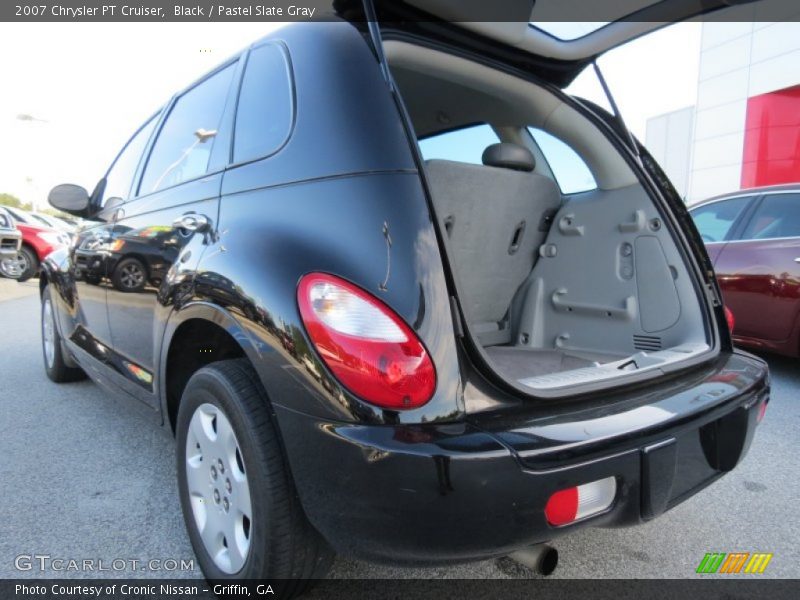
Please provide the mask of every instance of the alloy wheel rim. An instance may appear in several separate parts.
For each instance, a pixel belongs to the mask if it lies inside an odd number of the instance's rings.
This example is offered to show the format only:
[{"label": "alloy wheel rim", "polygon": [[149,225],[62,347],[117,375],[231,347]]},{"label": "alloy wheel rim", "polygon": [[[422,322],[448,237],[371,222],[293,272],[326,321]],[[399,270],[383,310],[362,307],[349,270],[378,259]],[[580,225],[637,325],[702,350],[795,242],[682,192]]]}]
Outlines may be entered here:
[{"label": "alloy wheel rim", "polygon": [[196,409],[190,421],[186,442],[186,458],[185,462],[186,478],[193,519],[205,549],[217,567],[226,574],[234,574],[241,570],[248,558],[252,533],[252,507],[249,486],[242,454],[234,431],[226,415],[215,405],[206,402]]},{"label": "alloy wheel rim", "polygon": [[18,278],[28,269],[28,261],[24,254],[18,253],[15,258],[7,258],[2,260],[2,270],[5,275],[10,278]]},{"label": "alloy wheel rim", "polygon": [[42,322],[43,336],[43,343],[47,367],[52,368],[54,364],[55,352],[55,327],[50,299],[48,297],[44,302]]},{"label": "alloy wheel rim", "polygon": [[134,264],[129,264],[122,268],[120,279],[125,288],[134,288],[141,284],[144,279],[144,275],[140,267]]}]

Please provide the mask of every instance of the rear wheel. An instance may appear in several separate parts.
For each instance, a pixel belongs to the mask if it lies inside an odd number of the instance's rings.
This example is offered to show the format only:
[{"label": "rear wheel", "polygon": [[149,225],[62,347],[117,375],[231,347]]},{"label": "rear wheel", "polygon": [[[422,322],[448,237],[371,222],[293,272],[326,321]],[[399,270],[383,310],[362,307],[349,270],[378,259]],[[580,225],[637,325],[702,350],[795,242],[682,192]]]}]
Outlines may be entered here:
[{"label": "rear wheel", "polygon": [[267,398],[251,365],[244,358],[213,363],[191,376],[182,397],[177,420],[177,468],[181,502],[188,533],[203,571],[208,579],[296,579],[290,594],[299,594],[307,588],[307,580],[323,577],[332,563],[333,553],[327,544],[308,522],[299,503],[277,431],[271,417]]},{"label": "rear wheel", "polygon": [[112,281],[115,288],[123,292],[139,292],[145,287],[147,280],[147,273],[144,264],[139,260],[135,258],[125,258],[118,263],[113,274]]},{"label": "rear wheel", "polygon": [[16,257],[3,259],[0,263],[0,270],[5,277],[17,280],[23,282],[34,276],[38,269],[38,259],[35,253],[26,246],[20,248]]},{"label": "rear wheel", "polygon": [[42,299],[41,318],[42,340],[42,347],[45,370],[48,378],[57,383],[76,381],[86,378],[84,371],[78,367],[70,367],[65,360],[61,337],[56,326],[54,310],[50,292],[50,285],[44,288]]}]

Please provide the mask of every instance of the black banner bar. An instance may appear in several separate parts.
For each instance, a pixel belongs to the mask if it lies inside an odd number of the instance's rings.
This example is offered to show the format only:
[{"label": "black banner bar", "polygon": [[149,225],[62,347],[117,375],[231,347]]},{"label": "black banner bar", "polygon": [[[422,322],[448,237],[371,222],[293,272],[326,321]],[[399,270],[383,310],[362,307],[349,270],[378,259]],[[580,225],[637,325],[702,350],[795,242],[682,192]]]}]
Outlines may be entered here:
[{"label": "black banner bar", "polygon": [[[419,21],[431,20],[489,22],[606,22],[618,20],[648,22],[671,22],[680,14],[696,14],[698,10],[704,10],[703,20],[752,22],[767,21],[800,21],[800,3],[794,0],[663,0],[658,2],[654,0],[587,0],[583,2],[560,2],[556,0],[454,0],[374,0],[380,14],[388,12],[404,20]],[[0,21],[23,22],[230,22],[237,21],[284,22],[323,21],[345,17],[351,20],[364,20],[361,0],[131,0],[66,0],[62,2],[45,0],[3,0],[0,4]]]},{"label": "black banner bar", "polygon": [[[771,600],[794,600],[800,596],[800,580],[763,579],[759,576],[740,576],[730,575],[687,580],[561,580],[557,579],[465,580],[322,580],[313,582],[301,597],[310,599],[327,600],[348,599],[375,600],[431,598],[437,600],[493,600],[498,597],[507,600],[562,600],[566,598],[613,600],[638,600],[644,598],[686,600],[718,600],[764,598]],[[46,580],[24,579],[20,580],[0,580],[0,598],[7,600],[84,600],[91,599],[114,600],[154,600],[181,598],[187,600],[210,600],[217,598],[235,600],[285,598],[302,590],[295,581],[228,581],[216,583],[193,579],[152,580],[144,579],[74,579]]]}]

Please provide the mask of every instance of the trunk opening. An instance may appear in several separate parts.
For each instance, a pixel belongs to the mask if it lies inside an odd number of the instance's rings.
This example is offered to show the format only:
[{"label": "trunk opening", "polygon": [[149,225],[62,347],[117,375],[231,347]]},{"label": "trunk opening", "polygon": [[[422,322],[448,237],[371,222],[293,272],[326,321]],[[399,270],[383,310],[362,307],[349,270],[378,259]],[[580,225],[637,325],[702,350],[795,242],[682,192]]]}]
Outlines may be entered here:
[{"label": "trunk opening", "polygon": [[[427,47],[392,39],[384,44],[389,65],[421,145],[426,179],[469,336],[484,361],[496,375],[523,393],[545,398],[572,395],[655,376],[711,358],[713,328],[706,298],[686,257],[689,251],[672,231],[673,224],[646,190],[630,162],[598,127],[551,88],[515,77],[501,70]],[[534,129],[560,141],[583,162],[592,179],[592,188],[573,194],[557,174]],[[454,161],[438,146],[439,154],[427,152],[431,141],[481,123],[498,138],[467,160],[458,142],[453,141]]]}]

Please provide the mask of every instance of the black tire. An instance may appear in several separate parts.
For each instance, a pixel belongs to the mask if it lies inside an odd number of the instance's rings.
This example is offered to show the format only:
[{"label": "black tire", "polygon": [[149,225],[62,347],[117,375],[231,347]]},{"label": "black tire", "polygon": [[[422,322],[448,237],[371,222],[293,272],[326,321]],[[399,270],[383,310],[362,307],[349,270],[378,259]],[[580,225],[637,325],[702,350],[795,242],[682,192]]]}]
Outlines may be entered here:
[{"label": "black tire", "polygon": [[39,262],[35,252],[27,246],[22,246],[19,251],[16,260],[17,268],[22,270],[17,273],[7,271],[8,264],[3,260],[2,272],[3,276],[22,282],[27,281],[37,273],[39,266]]},{"label": "black tire", "polygon": [[[295,580],[283,592],[291,597],[307,590],[312,580],[324,577],[331,565],[334,554],[330,547],[308,521],[301,507],[266,395],[253,368],[245,358],[217,362],[200,369],[190,379],[182,396],[176,423],[178,481],[181,504],[188,533],[203,572],[209,581],[235,579]],[[190,422],[199,406],[210,403],[225,415],[235,434],[249,485],[252,510],[252,522],[249,551],[241,569],[233,574],[225,573],[217,566],[206,548],[194,518],[187,478],[187,440]]]},{"label": "black tire", "polygon": [[115,267],[112,279],[112,283],[117,290],[128,293],[136,293],[141,291],[145,286],[147,282],[147,271],[145,265],[137,258],[130,257],[120,260]]},{"label": "black tire", "polygon": [[[57,383],[73,382],[85,379],[87,376],[81,368],[69,366],[65,359],[61,336],[56,325],[54,308],[52,304],[51,288],[48,284],[43,291],[40,323],[42,330],[42,347],[43,359],[46,373],[49,379]],[[52,356],[48,356],[46,333],[48,317],[49,317],[52,336]],[[48,316],[48,306],[50,311]]]}]

